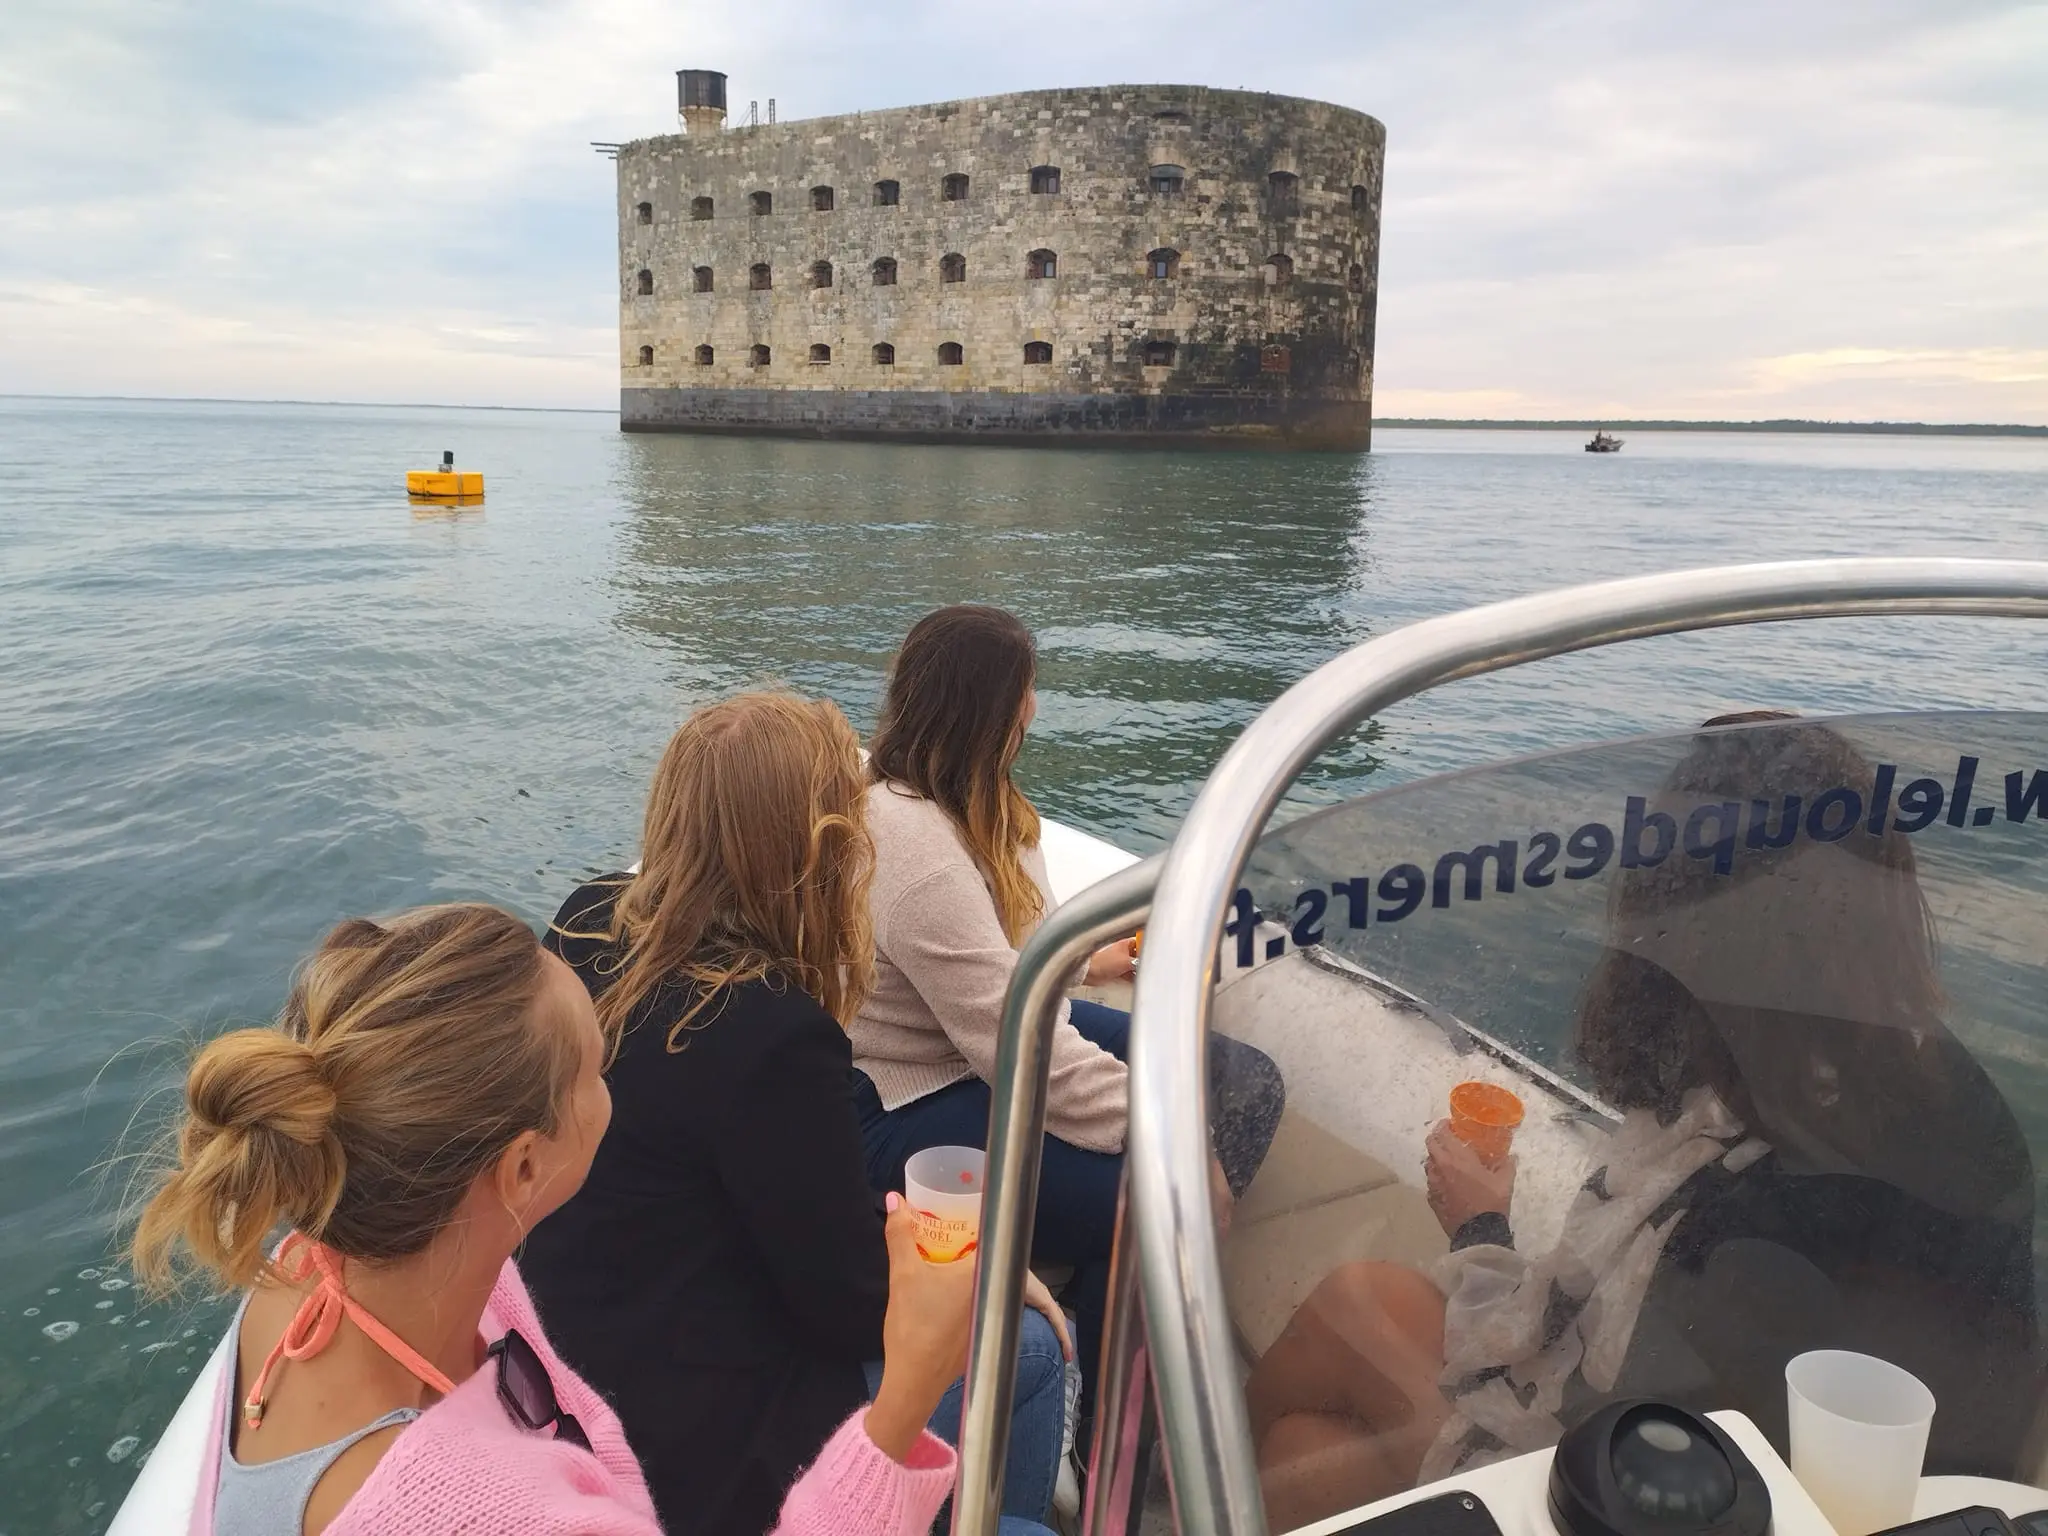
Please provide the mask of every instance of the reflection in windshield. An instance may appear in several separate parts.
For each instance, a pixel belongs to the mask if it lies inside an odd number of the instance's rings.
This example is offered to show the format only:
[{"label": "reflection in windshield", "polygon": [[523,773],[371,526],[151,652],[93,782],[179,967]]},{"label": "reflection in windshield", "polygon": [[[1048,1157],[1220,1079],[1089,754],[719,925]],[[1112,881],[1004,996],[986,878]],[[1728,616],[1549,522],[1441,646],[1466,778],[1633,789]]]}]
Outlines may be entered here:
[{"label": "reflection in windshield", "polygon": [[[1275,1055],[1303,1124],[1284,1129],[1225,1249],[1232,1304],[1249,1361],[1248,1403],[1273,1529],[1284,1530],[1469,1467],[1545,1446],[1599,1403],[1630,1395],[1745,1413],[1785,1448],[1785,1361],[1808,1348],[1858,1349],[1904,1365],[1936,1393],[1927,1470],[2037,1480],[2026,1443],[2042,1394],[2035,1279],[2036,1138],[2044,1128],[2040,848],[2044,721],[2024,715],[1817,723],[1759,713],[1716,721],[1689,737],[1572,752],[1374,795],[1270,833],[1254,857],[1248,903],[1267,916],[1341,910],[1363,883],[1392,906],[1276,947],[1261,928],[1260,949],[1288,958],[1241,975],[1220,993],[1217,1026]],[[1626,803],[1621,837],[1580,839],[1580,877],[1513,887],[1511,872],[1551,827],[1604,827],[1586,808]],[[1475,1076],[1510,1090],[1528,1107],[1511,1144],[1492,1149],[1448,1118],[1449,1088]],[[2008,794],[1966,817],[1957,748],[1966,773],[2000,763]],[[1363,967],[1473,1025],[1397,1005],[1358,979]],[[1470,859],[1432,881],[1425,849],[1501,847],[1490,869]]]}]

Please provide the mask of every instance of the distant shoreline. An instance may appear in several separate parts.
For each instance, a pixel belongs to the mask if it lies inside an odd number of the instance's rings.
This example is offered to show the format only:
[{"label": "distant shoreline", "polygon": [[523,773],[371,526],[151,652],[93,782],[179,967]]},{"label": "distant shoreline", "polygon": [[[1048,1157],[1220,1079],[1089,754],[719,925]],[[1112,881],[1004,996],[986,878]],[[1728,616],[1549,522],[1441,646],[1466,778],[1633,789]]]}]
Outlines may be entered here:
[{"label": "distant shoreline", "polygon": [[[1790,418],[1744,421],[1596,419],[1480,419],[1375,417],[1374,427],[1435,430],[1626,431],[2048,438],[2048,425],[2003,423],[1843,422]],[[474,405],[461,403],[274,399],[238,397],[50,394],[0,391],[0,399],[313,407],[524,412],[617,415],[617,408],[537,405]]]},{"label": "distant shoreline", "polygon": [[2048,426],[2019,424],[1974,423],[1950,424],[1914,422],[1842,422],[1796,419],[1733,421],[1594,419],[1568,420],[1402,418],[1377,417],[1375,427],[1433,429],[1636,431],[1944,436],[2048,438]]}]

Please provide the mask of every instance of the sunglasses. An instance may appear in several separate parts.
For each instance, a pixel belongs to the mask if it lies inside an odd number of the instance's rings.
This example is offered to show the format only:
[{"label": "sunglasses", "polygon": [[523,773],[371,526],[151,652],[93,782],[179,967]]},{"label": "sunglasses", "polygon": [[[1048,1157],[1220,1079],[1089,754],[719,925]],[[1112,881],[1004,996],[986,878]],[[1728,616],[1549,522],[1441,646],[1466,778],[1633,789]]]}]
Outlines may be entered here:
[{"label": "sunglasses", "polygon": [[516,1329],[510,1330],[488,1348],[486,1359],[496,1359],[498,1397],[512,1417],[528,1430],[537,1431],[553,1427],[556,1439],[589,1451],[592,1445],[577,1418],[561,1409],[545,1364],[531,1346]]}]

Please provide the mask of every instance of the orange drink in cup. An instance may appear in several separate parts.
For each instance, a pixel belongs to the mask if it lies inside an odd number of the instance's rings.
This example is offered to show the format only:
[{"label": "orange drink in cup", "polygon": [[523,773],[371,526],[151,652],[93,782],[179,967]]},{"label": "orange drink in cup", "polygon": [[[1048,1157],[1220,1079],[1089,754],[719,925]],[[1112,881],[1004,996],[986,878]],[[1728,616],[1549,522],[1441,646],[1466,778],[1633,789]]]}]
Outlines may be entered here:
[{"label": "orange drink in cup", "polygon": [[973,1256],[977,1248],[985,1170],[985,1152],[976,1148],[944,1146],[925,1149],[912,1155],[905,1164],[905,1195],[915,1217],[919,1253],[929,1262],[948,1263]]},{"label": "orange drink in cup", "polygon": [[1515,1130],[1523,1120],[1524,1108],[1520,1099],[1512,1092],[1495,1084],[1474,1080],[1458,1083],[1449,1094],[1451,1131],[1490,1166],[1498,1166],[1507,1156]]}]

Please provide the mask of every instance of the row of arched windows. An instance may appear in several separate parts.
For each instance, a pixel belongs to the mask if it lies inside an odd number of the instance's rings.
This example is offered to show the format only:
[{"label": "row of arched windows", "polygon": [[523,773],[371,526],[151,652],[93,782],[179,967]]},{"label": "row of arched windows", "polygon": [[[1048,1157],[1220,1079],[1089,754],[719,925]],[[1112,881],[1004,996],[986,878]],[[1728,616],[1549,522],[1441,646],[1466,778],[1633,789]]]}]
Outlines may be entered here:
[{"label": "row of arched windows", "polygon": [[[1147,253],[1146,274],[1153,280],[1172,280],[1179,275],[1180,252],[1169,248],[1160,248]],[[1049,249],[1037,249],[1027,255],[1026,278],[1034,280],[1055,279],[1058,274],[1058,255]],[[1292,283],[1295,262],[1284,253],[1274,253],[1262,265],[1263,278],[1270,286],[1285,287]],[[876,258],[870,269],[872,286],[892,286],[898,282],[899,266],[895,257]],[[967,261],[961,253],[947,253],[940,260],[941,283],[965,282]],[[809,270],[809,286],[817,290],[835,286],[835,269],[830,261],[815,262]],[[773,288],[772,266],[758,262],[749,268],[748,289],[763,292]],[[692,267],[692,289],[699,293],[714,292],[714,270],[709,266]],[[642,297],[654,294],[654,278],[651,269],[639,270],[635,289]],[[1355,293],[1364,291],[1364,267],[1353,263],[1348,270],[1348,289]]]},{"label": "row of arched windows", "polygon": [[[1277,211],[1294,211],[1299,205],[1299,177],[1293,172],[1275,170],[1268,175],[1268,200]],[[1147,189],[1156,196],[1180,196],[1185,188],[1186,170],[1177,164],[1152,165],[1147,176]],[[1031,168],[1029,186],[1032,194],[1055,195],[1061,192],[1061,168],[1048,165]],[[965,202],[969,197],[970,177],[956,172],[940,179],[940,201]],[[901,183],[892,179],[872,183],[871,196],[872,206],[889,207],[901,205]],[[834,211],[837,205],[835,187],[822,184],[809,189],[809,208],[816,213]],[[774,212],[774,194],[769,190],[756,190],[748,194],[748,211],[751,216],[767,216]],[[714,218],[714,198],[700,195],[690,202],[690,219],[701,221]],[[1363,184],[1353,184],[1349,191],[1351,211],[1362,214],[1370,210],[1370,194]],[[640,202],[635,210],[639,224],[653,224],[653,203]]]},{"label": "row of arched windows", "polygon": [[[1176,343],[1164,339],[1144,342],[1142,360],[1145,367],[1171,367],[1175,361]],[[1022,361],[1028,365],[1049,365],[1054,360],[1051,343],[1035,341],[1024,344]],[[939,345],[936,355],[939,364],[950,366],[964,364],[964,349],[961,343],[948,341]],[[892,367],[896,360],[894,345],[877,342],[871,349],[871,364]],[[752,367],[771,366],[772,349],[763,343],[749,347],[748,365]],[[809,348],[807,361],[811,364],[830,364],[833,360],[832,348],[825,343],[814,343]],[[696,366],[712,366],[715,362],[715,350],[710,344],[700,344],[693,351]],[[644,367],[654,366],[655,350],[650,344],[639,347],[639,364]]]}]

